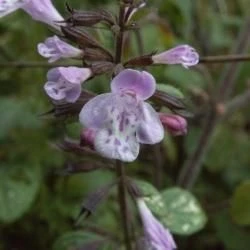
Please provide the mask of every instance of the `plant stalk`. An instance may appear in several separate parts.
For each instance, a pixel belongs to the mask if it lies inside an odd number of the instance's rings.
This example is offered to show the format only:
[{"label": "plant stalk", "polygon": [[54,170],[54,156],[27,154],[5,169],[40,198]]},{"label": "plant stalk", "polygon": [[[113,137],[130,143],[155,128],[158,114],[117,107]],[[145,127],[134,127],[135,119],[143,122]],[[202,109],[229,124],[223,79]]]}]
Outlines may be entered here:
[{"label": "plant stalk", "polygon": [[[116,167],[117,175],[119,179],[118,188],[118,197],[120,209],[120,213],[122,218],[122,224],[124,237],[124,241],[126,249],[127,250],[132,250],[131,242],[130,239],[129,226],[128,209],[128,205],[126,197],[126,178],[124,165],[120,160],[116,160]],[[121,3],[120,7],[119,16],[119,30],[116,35],[115,62],[116,64],[120,64],[122,59],[123,48],[124,38],[124,26],[125,26],[124,22],[125,8],[124,4]]]},{"label": "plant stalk", "polygon": [[124,236],[124,240],[126,248],[126,250],[132,250],[131,242],[130,240],[129,227],[128,208],[128,206],[126,196],[126,178],[124,165],[121,161],[117,160],[116,163],[116,167],[117,175],[120,179],[118,185],[118,196],[120,208],[120,212],[122,219],[123,230]]}]

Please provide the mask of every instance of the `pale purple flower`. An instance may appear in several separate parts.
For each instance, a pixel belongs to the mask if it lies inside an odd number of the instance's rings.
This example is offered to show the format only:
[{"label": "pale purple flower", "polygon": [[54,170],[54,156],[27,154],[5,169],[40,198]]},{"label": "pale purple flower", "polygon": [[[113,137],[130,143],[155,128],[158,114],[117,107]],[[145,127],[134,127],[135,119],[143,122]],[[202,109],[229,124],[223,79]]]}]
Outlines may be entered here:
[{"label": "pale purple flower", "polygon": [[164,128],[172,135],[177,136],[181,135],[185,135],[187,132],[187,123],[186,119],[178,115],[160,113],[159,116]]},{"label": "pale purple flower", "polygon": [[55,36],[47,38],[44,43],[39,43],[37,47],[40,55],[46,58],[49,58],[48,62],[54,62],[61,58],[79,58],[83,55],[83,51],[77,48],[76,48],[60,39],[55,34]]},{"label": "pale purple flower", "polygon": [[20,8],[30,1],[31,0],[0,0],[0,17],[2,17],[11,13]]},{"label": "pale purple flower", "polygon": [[[0,0],[0,17],[4,16],[20,8],[21,8],[26,12],[35,20],[43,22],[48,24],[57,29],[61,28],[60,27],[58,22],[60,22],[64,20],[63,18],[52,4],[51,0]],[[60,25],[66,25],[61,23],[60,23]]]},{"label": "pale purple flower", "polygon": [[163,226],[153,215],[145,203],[143,199],[139,199],[138,198],[137,203],[142,221],[144,230],[145,238],[145,245],[147,245],[146,249],[149,250],[173,250],[177,248],[177,247],[173,238],[171,234],[168,229]]},{"label": "pale purple flower", "polygon": [[198,64],[199,60],[199,55],[194,48],[193,48],[188,45],[180,45],[171,49],[156,55],[152,56],[153,63],[158,64],[182,64],[183,67],[187,68],[191,66]]},{"label": "pale purple flower", "polygon": [[[44,22],[57,29],[61,28],[60,27],[58,22],[64,21],[63,17],[62,17],[53,5],[51,1],[52,0],[31,0],[26,4],[21,7],[21,8],[30,15],[35,20],[42,22]],[[60,25],[62,25],[61,22]]]},{"label": "pale purple flower", "polygon": [[64,100],[71,103],[75,102],[79,97],[81,93],[81,83],[88,79],[92,74],[91,70],[87,68],[69,67],[58,67],[52,69],[48,71],[47,76],[48,81],[46,83],[44,87],[44,88],[46,92],[52,99],[57,100]]},{"label": "pale purple flower", "polygon": [[126,69],[116,76],[111,83],[111,93],[102,94],[95,97],[88,102],[82,109],[79,117],[82,124],[87,128],[97,129],[97,132],[94,141],[95,150],[105,157],[113,159],[118,159],[123,161],[130,162],[136,159],[139,153],[139,143],[148,144],[154,144],[160,142],[164,136],[164,130],[158,115],[149,103],[143,102],[155,93],[156,85],[155,80],[153,76],[147,72],[143,71],[142,72],[130,69]]}]

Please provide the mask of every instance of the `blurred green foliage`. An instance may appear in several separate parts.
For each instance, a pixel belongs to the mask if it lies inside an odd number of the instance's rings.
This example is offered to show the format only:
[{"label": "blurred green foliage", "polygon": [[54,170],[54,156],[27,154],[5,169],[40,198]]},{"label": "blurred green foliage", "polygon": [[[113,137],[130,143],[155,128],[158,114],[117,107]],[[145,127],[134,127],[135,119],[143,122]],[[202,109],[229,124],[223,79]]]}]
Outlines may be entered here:
[{"label": "blurred green foliage", "polygon": [[[67,250],[91,242],[92,237],[100,241],[100,249],[111,249],[104,244],[106,248],[102,248],[104,234],[122,236],[119,223],[119,212],[114,189],[92,217],[80,222],[79,228],[74,232],[74,221],[80,211],[81,204],[86,195],[114,179],[113,173],[108,170],[98,170],[92,173],[67,176],[54,174],[68,162],[77,160],[72,155],[63,153],[55,147],[55,142],[60,141],[67,134],[77,138],[80,133],[80,126],[62,121],[56,121],[43,118],[39,115],[51,109],[51,105],[43,91],[43,85],[46,79],[47,68],[2,68],[0,74],[0,250],[42,250],[46,249]],[[195,146],[200,133],[201,123],[191,119],[188,135],[182,138],[171,138],[167,135],[161,149],[164,155],[162,185],[158,191],[150,182],[157,184],[153,178],[155,170],[154,155],[146,146],[142,149],[140,161],[127,165],[129,175],[146,181],[138,182],[145,194],[147,203],[157,217],[177,235],[177,243],[180,249],[205,250],[209,249],[228,250],[246,250],[250,248],[250,187],[249,183],[250,175],[250,106],[233,114],[219,125],[204,163],[203,171],[192,193],[173,186],[182,164]],[[250,3],[246,0],[219,1],[169,0],[157,0],[148,2],[149,9],[142,10],[134,19],[145,18],[141,33],[145,42],[144,52],[160,51],[181,43],[188,43],[196,47],[201,55],[211,55],[228,54],[235,43],[240,28],[250,9]],[[179,97],[184,95],[190,109],[195,114],[202,114],[210,90],[217,86],[224,64],[212,64],[200,69],[185,70],[179,66],[153,67],[149,69],[160,84],[158,89],[167,88],[169,93]],[[36,51],[37,44],[53,33],[43,25],[32,20],[24,13],[19,11],[0,20],[0,62],[27,61],[44,61]],[[104,8],[116,11],[117,1],[109,0],[90,1],[70,0],[72,7],[85,9]],[[245,62],[242,66],[234,95],[244,93],[249,79],[249,63]],[[86,87],[97,92],[109,89],[109,78],[102,77],[92,81]],[[139,53],[136,38],[132,36],[126,42],[125,58]],[[95,32],[108,48],[113,45],[108,31],[97,30]],[[55,0],[55,5],[65,14],[64,1]],[[88,225],[98,225],[102,230],[98,232]]]}]

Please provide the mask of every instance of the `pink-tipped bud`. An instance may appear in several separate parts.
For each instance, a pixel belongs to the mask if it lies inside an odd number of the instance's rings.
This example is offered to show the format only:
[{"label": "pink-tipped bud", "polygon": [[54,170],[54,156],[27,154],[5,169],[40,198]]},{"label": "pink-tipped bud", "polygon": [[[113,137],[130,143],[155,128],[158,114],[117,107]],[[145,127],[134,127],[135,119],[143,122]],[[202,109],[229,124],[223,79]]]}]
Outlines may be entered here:
[{"label": "pink-tipped bud", "polygon": [[162,123],[164,127],[170,134],[174,136],[185,135],[187,132],[187,120],[182,117],[178,115],[168,114],[160,113],[159,116]]},{"label": "pink-tipped bud", "polygon": [[81,134],[80,139],[80,145],[83,146],[87,146],[91,148],[92,149],[94,149],[94,140],[96,135],[96,131],[95,129],[87,128],[88,129],[84,129]]}]

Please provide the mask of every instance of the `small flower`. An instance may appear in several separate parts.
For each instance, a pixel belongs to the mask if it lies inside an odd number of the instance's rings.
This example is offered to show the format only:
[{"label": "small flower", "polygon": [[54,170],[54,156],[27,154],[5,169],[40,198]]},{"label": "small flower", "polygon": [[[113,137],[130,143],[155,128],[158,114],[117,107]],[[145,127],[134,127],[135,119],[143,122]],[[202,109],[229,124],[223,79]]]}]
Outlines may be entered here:
[{"label": "small flower", "polygon": [[182,64],[183,67],[187,68],[191,66],[198,64],[199,60],[199,55],[194,48],[193,48],[188,45],[180,45],[171,49],[156,55],[152,56],[153,63],[158,64]]},{"label": "small flower", "polygon": [[11,13],[20,8],[30,1],[31,0],[0,0],[0,17],[2,17]]},{"label": "small flower", "polygon": [[[21,8],[30,15],[35,20],[43,22],[48,24],[57,29],[61,28],[58,23],[59,22],[64,21],[63,17],[62,17],[53,5],[51,1],[52,0],[0,0],[0,17],[2,17],[20,8]],[[60,25],[64,25],[65,24],[60,24]]]},{"label": "small flower", "polygon": [[116,76],[111,83],[111,93],[102,94],[95,97],[85,104],[80,113],[80,121],[85,127],[90,128],[98,130],[97,131],[94,141],[95,150],[105,157],[130,162],[136,159],[139,153],[139,143],[150,144],[154,144],[160,142],[164,136],[164,130],[158,115],[149,103],[143,102],[155,93],[156,85],[154,77],[150,74],[144,71],[141,72],[136,70],[126,69]]},{"label": "small flower", "polygon": [[147,249],[152,250],[173,250],[177,248],[173,238],[171,234],[168,229],[164,228],[164,227],[153,215],[143,200],[144,199],[137,199],[137,203],[142,221],[144,229],[145,239],[145,245],[147,245]]},{"label": "small flower", "polygon": [[74,47],[67,43],[63,41],[56,36],[54,36],[46,39],[44,43],[39,43],[37,47],[40,55],[46,58],[49,58],[48,62],[54,62],[61,58],[78,58],[82,56],[83,55],[83,51],[79,49]]},{"label": "small flower", "polygon": [[62,17],[53,5],[51,1],[52,0],[30,0],[24,5],[20,7],[26,12],[35,20],[39,21],[44,22],[57,29],[61,28],[60,27],[58,23],[59,22],[64,21],[63,17]]},{"label": "small flower", "polygon": [[52,69],[48,71],[47,76],[48,81],[47,82],[44,87],[44,88],[46,92],[52,99],[57,100],[65,100],[68,102],[72,103],[76,101],[79,97],[81,93],[81,83],[88,79],[92,74],[91,70],[87,68],[69,67],[58,67]]},{"label": "small flower", "polygon": [[178,115],[168,114],[160,113],[159,116],[164,128],[172,135],[177,136],[181,135],[185,135],[187,132],[187,120],[182,117]]}]

